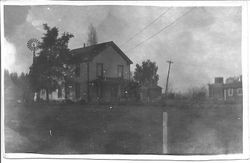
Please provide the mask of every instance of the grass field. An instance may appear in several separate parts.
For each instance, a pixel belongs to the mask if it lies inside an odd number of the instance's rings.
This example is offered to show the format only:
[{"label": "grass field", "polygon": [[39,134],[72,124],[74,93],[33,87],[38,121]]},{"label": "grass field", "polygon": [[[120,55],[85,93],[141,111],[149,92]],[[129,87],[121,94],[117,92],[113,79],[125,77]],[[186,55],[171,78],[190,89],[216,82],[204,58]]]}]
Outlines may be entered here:
[{"label": "grass field", "polygon": [[21,104],[6,104],[5,111],[5,146],[6,152],[57,154],[81,154],[85,153],[102,154],[106,153],[147,154],[162,154],[162,111],[168,111],[168,150],[169,154],[215,154],[238,153],[242,153],[242,105],[238,104],[219,104],[199,102],[200,103],[188,103],[175,101],[164,106],[122,105],[118,106],[100,105],[44,105],[35,104],[26,106]]}]

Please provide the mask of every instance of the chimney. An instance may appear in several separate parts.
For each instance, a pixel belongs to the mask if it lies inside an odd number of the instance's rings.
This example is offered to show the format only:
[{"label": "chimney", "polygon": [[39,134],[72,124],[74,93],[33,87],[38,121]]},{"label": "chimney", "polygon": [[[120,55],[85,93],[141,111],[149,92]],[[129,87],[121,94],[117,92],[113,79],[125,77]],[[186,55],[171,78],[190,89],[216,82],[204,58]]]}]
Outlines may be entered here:
[{"label": "chimney", "polygon": [[223,77],[216,77],[214,83],[217,84],[223,84],[224,83],[223,78]]}]

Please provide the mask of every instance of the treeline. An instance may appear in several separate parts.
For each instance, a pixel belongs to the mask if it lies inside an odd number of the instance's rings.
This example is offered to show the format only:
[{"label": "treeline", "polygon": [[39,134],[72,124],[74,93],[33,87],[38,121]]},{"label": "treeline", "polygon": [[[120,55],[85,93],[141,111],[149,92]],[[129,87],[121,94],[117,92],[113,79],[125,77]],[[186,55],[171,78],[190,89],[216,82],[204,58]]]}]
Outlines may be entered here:
[{"label": "treeline", "polygon": [[20,88],[26,89],[29,88],[29,78],[28,74],[22,72],[19,76],[17,72],[9,72],[8,70],[4,70],[4,80],[6,85],[11,84],[10,82],[11,82]]},{"label": "treeline", "polygon": [[33,97],[31,89],[29,75],[25,73],[17,74],[19,73],[13,72],[9,72],[8,70],[4,70],[4,89],[5,101],[6,103],[9,98],[13,103],[14,101],[31,102],[33,99]]},{"label": "treeline", "polygon": [[169,92],[167,96],[167,99],[179,99],[183,100],[187,99],[192,100],[204,100],[208,97],[207,94],[208,96],[208,91],[206,87],[204,86],[200,86],[202,87],[197,87],[189,88],[187,91],[183,92]]}]

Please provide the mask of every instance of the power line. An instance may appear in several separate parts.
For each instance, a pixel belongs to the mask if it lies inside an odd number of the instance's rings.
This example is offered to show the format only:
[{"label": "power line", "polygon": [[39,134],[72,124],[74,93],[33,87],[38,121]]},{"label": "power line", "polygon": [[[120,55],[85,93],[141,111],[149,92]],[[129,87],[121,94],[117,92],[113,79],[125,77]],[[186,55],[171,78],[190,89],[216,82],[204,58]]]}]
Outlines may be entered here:
[{"label": "power line", "polygon": [[143,44],[145,42],[151,39],[166,29],[171,26],[183,17],[192,11],[193,11],[194,8],[193,8],[191,9],[190,9],[182,15],[166,26],[159,31],[149,37],[132,48],[126,51],[127,52],[132,50]]},{"label": "power line", "polygon": [[168,9],[170,10],[167,10],[161,14],[155,19],[150,23],[147,25],[142,29],[135,34],[126,41],[119,46],[124,46],[126,44],[131,40],[136,37],[136,36],[144,31],[150,26],[158,20],[164,15],[169,12],[172,8]]}]

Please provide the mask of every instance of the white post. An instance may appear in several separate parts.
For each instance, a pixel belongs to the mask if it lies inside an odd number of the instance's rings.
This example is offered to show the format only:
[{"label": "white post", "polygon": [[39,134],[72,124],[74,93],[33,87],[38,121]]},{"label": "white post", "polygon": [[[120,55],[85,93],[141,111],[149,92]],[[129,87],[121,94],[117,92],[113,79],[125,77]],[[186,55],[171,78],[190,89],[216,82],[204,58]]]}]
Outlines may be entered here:
[{"label": "white post", "polygon": [[163,154],[167,154],[168,153],[167,144],[167,126],[168,116],[167,112],[163,112]]}]

